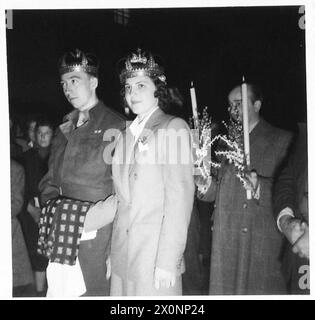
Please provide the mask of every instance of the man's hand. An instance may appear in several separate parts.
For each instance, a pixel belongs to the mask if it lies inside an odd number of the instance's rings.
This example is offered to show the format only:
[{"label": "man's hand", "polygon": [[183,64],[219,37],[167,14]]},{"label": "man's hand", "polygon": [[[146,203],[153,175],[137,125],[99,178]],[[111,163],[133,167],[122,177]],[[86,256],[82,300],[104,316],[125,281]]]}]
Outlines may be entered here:
[{"label": "man's hand", "polygon": [[198,193],[201,193],[199,194],[204,195],[209,188],[211,184],[212,180],[212,177],[205,178],[201,175],[195,175],[194,178],[195,183],[197,187]]},{"label": "man's hand", "polygon": [[303,235],[298,238],[298,239],[294,244],[292,251],[297,254],[302,258],[306,258],[309,259],[309,228],[305,222],[304,221],[301,225],[301,229],[305,231],[304,232]]},{"label": "man's hand", "polygon": [[299,219],[293,218],[289,215],[285,215],[281,217],[279,222],[281,229],[283,233],[291,244],[293,245],[304,233],[305,229],[306,228],[302,227],[301,220]]},{"label": "man's hand", "polygon": [[176,277],[174,273],[156,267],[154,277],[154,284],[156,289],[158,290],[158,289],[163,287],[167,288],[174,287],[176,279]]},{"label": "man's hand", "polygon": [[40,218],[41,209],[37,207],[36,207],[29,202],[27,206],[27,211],[32,217],[36,223],[38,223]]},{"label": "man's hand", "polygon": [[248,173],[246,173],[246,179],[245,177],[246,182],[245,186],[244,186],[246,190],[249,190],[255,193],[257,189],[258,185],[258,176],[256,171],[254,170],[253,170]]}]

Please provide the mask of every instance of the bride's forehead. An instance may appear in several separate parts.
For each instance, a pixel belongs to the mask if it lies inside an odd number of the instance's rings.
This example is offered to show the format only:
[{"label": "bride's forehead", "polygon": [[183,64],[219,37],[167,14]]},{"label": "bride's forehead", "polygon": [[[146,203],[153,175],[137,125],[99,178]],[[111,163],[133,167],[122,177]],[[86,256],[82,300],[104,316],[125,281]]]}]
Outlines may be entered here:
[{"label": "bride's forehead", "polygon": [[126,84],[137,84],[135,83],[142,82],[153,83],[152,79],[149,77],[145,75],[140,75],[138,76],[137,76],[126,79]]}]

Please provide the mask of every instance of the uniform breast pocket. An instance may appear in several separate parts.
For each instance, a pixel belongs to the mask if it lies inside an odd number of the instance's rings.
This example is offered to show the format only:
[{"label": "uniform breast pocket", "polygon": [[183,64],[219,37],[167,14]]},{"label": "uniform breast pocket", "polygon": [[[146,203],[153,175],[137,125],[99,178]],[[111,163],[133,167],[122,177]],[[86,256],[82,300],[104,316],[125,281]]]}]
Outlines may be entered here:
[{"label": "uniform breast pocket", "polygon": [[102,154],[104,147],[104,143],[101,136],[93,136],[91,137],[85,138],[81,140],[82,145],[81,148],[80,152],[80,156],[82,159],[86,159],[87,161],[90,159],[97,159],[97,156]]},{"label": "uniform breast pocket", "polygon": [[96,135],[96,134],[85,138],[85,139],[82,140],[84,144],[92,146],[94,146],[94,147],[99,145],[102,144],[103,140],[102,142],[102,135]]},{"label": "uniform breast pocket", "polygon": [[87,184],[93,184],[97,185],[103,179],[105,172],[105,164],[103,158],[103,150],[104,148],[101,139],[93,138],[86,138],[81,141],[80,149],[76,156],[74,160],[75,165],[78,169],[81,177],[85,179]]}]

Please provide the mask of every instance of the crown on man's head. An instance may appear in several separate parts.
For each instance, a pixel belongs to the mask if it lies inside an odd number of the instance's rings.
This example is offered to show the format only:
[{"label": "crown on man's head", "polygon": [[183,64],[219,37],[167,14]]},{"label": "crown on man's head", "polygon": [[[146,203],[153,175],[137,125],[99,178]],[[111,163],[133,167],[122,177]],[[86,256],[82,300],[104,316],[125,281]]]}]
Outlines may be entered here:
[{"label": "crown on man's head", "polygon": [[86,54],[82,51],[76,48],[75,51],[66,52],[61,58],[59,62],[59,71],[60,75],[67,73],[76,71],[77,72],[85,72],[93,76],[98,77],[98,72],[99,64],[97,58],[93,55],[88,53]]},{"label": "crown on man's head", "polygon": [[143,52],[139,47],[136,53],[131,53],[125,60],[125,64],[123,68],[120,73],[120,79],[121,83],[124,83],[126,79],[137,76],[142,75],[159,78],[162,82],[166,82],[166,78],[164,74],[164,68],[156,62],[152,54],[148,52]]}]

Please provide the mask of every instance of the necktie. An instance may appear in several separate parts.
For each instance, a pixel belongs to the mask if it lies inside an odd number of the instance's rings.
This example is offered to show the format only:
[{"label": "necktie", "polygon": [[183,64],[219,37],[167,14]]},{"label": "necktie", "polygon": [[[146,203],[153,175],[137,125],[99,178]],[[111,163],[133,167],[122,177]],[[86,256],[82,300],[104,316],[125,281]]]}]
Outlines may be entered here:
[{"label": "necktie", "polygon": [[77,124],[77,128],[78,127],[82,126],[85,122],[89,120],[89,114],[88,110],[84,110],[86,111],[81,111],[80,110]]}]

